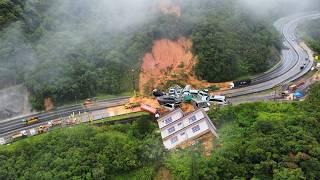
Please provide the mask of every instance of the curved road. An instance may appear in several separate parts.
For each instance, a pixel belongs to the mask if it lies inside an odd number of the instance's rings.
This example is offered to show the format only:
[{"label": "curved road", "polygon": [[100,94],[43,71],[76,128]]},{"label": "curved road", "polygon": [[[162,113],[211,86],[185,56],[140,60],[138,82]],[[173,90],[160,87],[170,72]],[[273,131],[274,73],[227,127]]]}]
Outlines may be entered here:
[{"label": "curved road", "polygon": [[[299,46],[295,32],[297,27],[299,23],[309,20],[320,18],[320,12],[312,12],[310,13],[306,13],[290,16],[283,18],[279,19],[274,25],[282,34],[284,39],[284,46],[288,47],[288,50],[282,50],[281,62],[277,64],[274,68],[252,79],[252,85],[246,87],[224,91],[222,94],[231,97],[235,97],[255,93],[267,90],[282,84],[286,84],[299,78],[308,72],[309,72],[313,65],[313,57],[309,57],[305,50]],[[302,71],[300,68],[301,66],[306,66]],[[308,58],[308,60],[305,59]]]},{"label": "curved road", "polygon": [[[296,37],[295,32],[298,25],[301,22],[317,18],[320,18],[320,12],[311,12],[307,13],[299,14],[282,18],[275,22],[274,25],[282,34],[284,39],[284,45],[290,49],[286,50],[282,50],[282,59],[277,65],[268,71],[253,78],[252,85],[243,88],[228,90],[223,92],[223,95],[233,97],[255,93],[267,90],[283,83],[287,83],[295,80],[307,73],[313,65],[313,57],[309,57],[310,61],[304,60],[308,56],[304,49],[301,48],[296,41]],[[65,107],[60,108],[54,111],[46,113],[42,113],[31,115],[40,117],[40,123],[25,127],[21,120],[31,117],[29,116],[0,121],[0,137],[7,136],[15,132],[36,127],[49,121],[62,117],[67,117],[73,112],[77,113],[80,112],[94,112],[105,108],[124,104],[128,101],[128,97],[118,99],[101,101],[97,102],[96,105],[89,109],[84,108],[80,105]],[[302,70],[299,68],[306,63],[306,67]]]}]

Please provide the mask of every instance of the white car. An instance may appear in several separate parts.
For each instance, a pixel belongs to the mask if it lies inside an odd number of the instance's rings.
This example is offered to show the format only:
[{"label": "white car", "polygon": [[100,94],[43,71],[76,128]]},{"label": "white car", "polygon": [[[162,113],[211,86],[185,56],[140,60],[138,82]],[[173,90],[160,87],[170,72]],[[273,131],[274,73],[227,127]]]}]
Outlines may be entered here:
[{"label": "white car", "polygon": [[227,103],[226,97],[225,96],[221,96],[216,95],[212,96],[208,97],[208,98],[207,100],[212,103],[220,105],[226,105]]}]

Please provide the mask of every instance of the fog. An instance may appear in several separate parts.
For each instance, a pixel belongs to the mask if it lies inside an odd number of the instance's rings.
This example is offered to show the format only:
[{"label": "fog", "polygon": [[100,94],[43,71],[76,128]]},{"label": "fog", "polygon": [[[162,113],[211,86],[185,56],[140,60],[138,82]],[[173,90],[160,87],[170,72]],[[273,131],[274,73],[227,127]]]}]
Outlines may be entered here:
[{"label": "fog", "polygon": [[[0,89],[25,82],[30,79],[39,83],[33,83],[39,85],[45,83],[49,85],[56,82],[60,77],[64,77],[63,63],[69,60],[68,55],[73,54],[81,55],[86,53],[85,59],[89,61],[93,61],[97,59],[94,55],[100,53],[103,58],[113,60],[113,54],[122,54],[122,52],[117,52],[112,50],[115,44],[126,44],[127,40],[137,32],[145,24],[157,17],[159,10],[159,3],[165,1],[171,1],[169,0],[55,0],[26,0],[23,16],[20,20],[12,23],[0,31]],[[233,2],[238,2],[252,12],[258,15],[282,15],[312,9],[313,5],[317,0],[233,0]],[[207,1],[211,4],[225,2],[225,0],[171,0],[176,3],[180,3],[181,6],[199,8],[205,5]],[[182,6],[189,3],[194,6]],[[43,87],[32,87],[36,90]],[[198,6],[199,2],[204,3]]]},{"label": "fog", "polygon": [[319,1],[317,0],[239,0],[240,4],[244,5],[247,8],[254,13],[260,15],[283,15],[295,13],[304,11],[317,10],[314,8],[319,7]]}]

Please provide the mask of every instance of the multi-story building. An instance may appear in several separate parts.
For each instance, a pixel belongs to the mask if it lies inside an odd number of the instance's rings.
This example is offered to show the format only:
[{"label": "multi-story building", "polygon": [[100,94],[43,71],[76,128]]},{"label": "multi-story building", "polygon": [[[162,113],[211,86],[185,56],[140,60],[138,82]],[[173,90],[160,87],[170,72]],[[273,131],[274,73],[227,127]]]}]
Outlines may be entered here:
[{"label": "multi-story building", "polygon": [[219,137],[216,132],[216,128],[211,121],[204,110],[201,108],[191,113],[185,114],[181,109],[177,109],[162,117],[157,120],[161,133],[164,145],[167,149],[171,149],[187,141],[195,139],[207,133],[212,133],[215,137]]}]

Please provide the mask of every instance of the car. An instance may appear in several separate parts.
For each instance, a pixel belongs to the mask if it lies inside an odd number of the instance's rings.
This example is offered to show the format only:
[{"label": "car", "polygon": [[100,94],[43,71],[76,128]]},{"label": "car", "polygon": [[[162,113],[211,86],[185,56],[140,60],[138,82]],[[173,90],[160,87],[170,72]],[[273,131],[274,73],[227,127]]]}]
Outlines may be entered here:
[{"label": "car", "polygon": [[166,94],[156,89],[153,90],[153,94],[155,97],[159,97],[164,95]]},{"label": "car", "polygon": [[175,89],[169,89],[169,95],[175,95],[176,92]]},{"label": "car", "polygon": [[201,96],[206,97],[208,96],[208,93],[203,91],[199,91],[199,93],[197,93]]},{"label": "car", "polygon": [[190,90],[190,93],[193,95],[197,95],[199,92],[199,90]]},{"label": "car", "polygon": [[305,60],[308,61],[309,59],[310,58],[306,57]]},{"label": "car", "polygon": [[300,70],[303,70],[305,67],[306,66],[300,66]]},{"label": "car", "polygon": [[178,104],[171,104],[167,103],[169,104],[164,104],[163,107],[171,111],[172,111],[177,108],[181,106]]},{"label": "car", "polygon": [[224,105],[228,104],[225,96],[222,96],[214,95],[209,97],[208,97],[207,101],[212,103],[220,105]]},{"label": "car", "polygon": [[86,99],[84,103],[82,104],[86,106],[87,105],[88,105],[92,104],[92,100],[90,99]]},{"label": "car", "polygon": [[181,103],[181,100],[177,98],[171,96],[165,95],[163,96],[157,98],[157,99],[160,105],[169,104],[177,104]]}]

